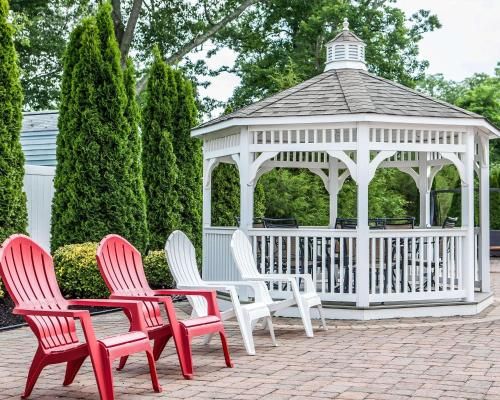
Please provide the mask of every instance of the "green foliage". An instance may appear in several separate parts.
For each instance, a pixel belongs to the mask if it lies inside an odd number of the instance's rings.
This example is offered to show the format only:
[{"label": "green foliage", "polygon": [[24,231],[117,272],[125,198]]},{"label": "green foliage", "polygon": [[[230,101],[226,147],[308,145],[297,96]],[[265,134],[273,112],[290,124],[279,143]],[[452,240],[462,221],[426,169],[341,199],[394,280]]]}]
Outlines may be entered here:
[{"label": "green foliage", "polygon": [[194,92],[190,81],[186,79],[180,71],[176,70],[174,74],[178,94],[176,105],[173,111],[173,126],[172,130],[173,144],[179,170],[179,183],[177,187],[180,202],[184,206],[181,210],[181,221],[180,228],[193,242],[197,249],[201,249],[202,231],[202,146],[199,139],[191,137],[191,130],[197,123],[197,111]]},{"label": "green foliage", "polygon": [[[369,188],[369,218],[390,217],[399,217],[411,215],[408,209],[409,202],[401,191],[400,184],[401,176],[397,171],[390,169],[379,169],[370,183]],[[349,178],[344,184],[338,196],[338,215],[342,217],[356,217],[357,213],[357,185]]]},{"label": "green foliage", "polygon": [[319,226],[324,225],[328,225],[329,219],[329,198],[321,180],[318,176],[314,175],[308,171],[302,170],[293,171],[286,169],[278,169],[265,174],[261,179],[262,184],[265,189],[266,196],[266,207],[265,216],[275,218],[295,217],[300,225]]},{"label": "green foliage", "polygon": [[143,244],[145,246],[149,239],[146,209],[146,197],[143,179],[142,162],[142,146],[139,132],[140,112],[136,97],[136,88],[135,71],[132,61],[129,57],[126,62],[126,67],[124,71],[124,82],[127,98],[127,105],[124,113],[129,125],[129,155],[131,162],[131,174],[133,193],[133,197],[131,200],[131,208],[134,224],[137,228],[137,232],[136,241]]},{"label": "green foliage", "polygon": [[369,70],[381,76],[409,86],[414,86],[416,80],[421,78],[428,62],[418,60],[418,45],[423,33],[441,27],[437,17],[424,10],[420,10],[408,20],[403,12],[394,6],[391,0],[372,2],[361,0],[346,1],[340,0],[317,0],[313,1],[293,0],[278,0],[270,2],[260,2],[250,9],[237,21],[217,36],[219,47],[228,46],[238,53],[234,69],[241,78],[241,85],[237,88],[231,101],[238,108],[323,72],[325,59],[325,44],[337,34],[344,17],[349,18],[350,28],[368,44],[366,58]]},{"label": "green foliage", "polygon": [[[58,249],[54,252],[54,262],[56,275],[59,285],[64,296],[72,298],[109,298],[109,292],[100,273],[96,260],[97,243],[83,243],[63,246]],[[170,288],[174,287],[173,278],[167,265],[166,259],[164,251],[150,251],[143,259],[144,270],[148,281],[151,287],[156,288]]]},{"label": "green foliage", "polygon": [[0,241],[15,233],[25,233],[27,226],[27,219],[26,196],[23,190],[24,166],[24,155],[21,147],[20,138],[23,96],[19,76],[18,60],[12,39],[13,29],[8,20],[8,0],[0,0],[0,128]]},{"label": "green foliage", "polygon": [[57,148],[57,163],[55,181],[55,192],[52,209],[51,246],[53,251],[65,244],[80,243],[99,240],[108,233],[115,233],[124,236],[138,248],[144,250],[146,246],[145,222],[137,220],[138,195],[136,186],[139,182],[133,158],[138,154],[131,154],[131,127],[129,123],[130,113],[126,114],[128,102],[120,60],[120,55],[114,33],[109,4],[105,4],[99,8],[96,17],[87,17],[73,31],[64,59],[65,69],[63,77]]},{"label": "green foliage", "polygon": [[166,289],[175,287],[174,280],[167,263],[165,253],[162,249],[155,251],[150,251],[143,259],[144,270],[149,284],[153,289]]},{"label": "green foliage", "polygon": [[151,68],[145,95],[145,102],[142,115],[143,176],[146,193],[147,214],[150,233],[150,248],[155,250],[162,249],[169,234],[180,227],[182,206],[179,200],[178,189],[179,172],[177,162],[172,143],[173,112],[177,99],[177,88],[171,68],[163,61],[157,49],[155,50],[155,59]]},{"label": "green foliage", "polygon": [[[500,230],[500,192],[496,191],[490,193],[490,225],[491,229]],[[492,164],[490,168],[490,187],[493,188],[500,189],[500,163]]]},{"label": "green foliage", "polygon": [[[240,188],[238,168],[235,165],[222,163],[214,169],[212,176],[212,226],[236,226],[240,213]],[[256,186],[254,192],[254,217],[264,217],[266,208],[265,197],[265,190],[263,184],[259,181]]]},{"label": "green foliage", "polygon": [[25,95],[25,109],[38,110],[55,109],[59,100],[60,86],[60,80],[62,69],[62,58],[68,34],[68,21],[75,17],[75,12],[67,6],[68,0],[10,0],[11,8],[13,12],[13,20],[16,27],[15,45],[19,55],[22,72],[21,80]]},{"label": "green foliage", "polygon": [[59,247],[53,254],[56,276],[63,295],[72,298],[109,298],[109,292],[100,274],[96,259],[96,252],[98,243],[90,243],[74,244]]}]

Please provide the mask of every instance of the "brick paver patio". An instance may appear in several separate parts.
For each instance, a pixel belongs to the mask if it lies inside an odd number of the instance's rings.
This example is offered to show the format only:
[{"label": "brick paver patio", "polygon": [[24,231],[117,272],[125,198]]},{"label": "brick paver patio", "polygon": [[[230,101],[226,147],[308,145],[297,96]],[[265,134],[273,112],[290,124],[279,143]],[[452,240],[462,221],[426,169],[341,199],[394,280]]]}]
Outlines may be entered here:
[{"label": "brick paver patio", "polygon": [[[194,345],[195,379],[189,382],[182,378],[171,343],[157,365],[164,393],[158,394],[152,393],[145,357],[138,355],[132,357],[124,371],[115,372],[115,392],[118,399],[261,399],[397,399],[500,399],[500,302],[496,303],[478,316],[463,318],[392,320],[363,322],[331,321],[329,331],[316,330],[315,339],[305,338],[301,326],[288,319],[277,319],[275,323],[280,347],[272,347],[267,332],[256,331],[257,356],[246,356],[234,322],[227,325],[234,365],[233,369],[225,368],[219,342],[215,339],[208,348],[196,340]],[[0,399],[18,398],[23,389],[28,367],[35,350],[36,342],[27,327],[0,333]],[[31,398],[36,399],[99,399],[88,360],[72,386],[61,387],[65,366],[52,366],[44,370]],[[94,317],[97,332],[104,335],[127,330],[128,324],[121,312]],[[495,260],[492,276],[493,287],[500,290],[500,262]]]}]

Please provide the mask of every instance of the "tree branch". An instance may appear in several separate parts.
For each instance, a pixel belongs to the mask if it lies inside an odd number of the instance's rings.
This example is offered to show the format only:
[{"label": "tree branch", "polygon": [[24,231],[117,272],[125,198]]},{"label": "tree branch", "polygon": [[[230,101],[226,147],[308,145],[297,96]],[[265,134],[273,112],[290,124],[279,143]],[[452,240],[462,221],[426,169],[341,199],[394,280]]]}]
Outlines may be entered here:
[{"label": "tree branch", "polygon": [[[263,0],[244,0],[241,4],[225,17],[198,36],[185,45],[179,50],[166,59],[166,63],[173,64],[179,62],[182,58],[194,49],[199,46],[212,37],[228,24],[236,19],[249,7]],[[137,94],[141,93],[144,89],[147,83],[148,78],[147,74],[137,82]]]},{"label": "tree branch", "polygon": [[127,23],[125,30],[122,37],[120,41],[120,49],[122,62],[126,62],[125,61],[128,55],[136,26],[140,13],[142,8],[143,0],[134,0],[133,4]]},{"label": "tree branch", "polygon": [[124,28],[122,19],[121,8],[121,0],[112,0],[112,17],[114,25],[115,31],[115,35],[118,42],[120,44],[123,36]]}]

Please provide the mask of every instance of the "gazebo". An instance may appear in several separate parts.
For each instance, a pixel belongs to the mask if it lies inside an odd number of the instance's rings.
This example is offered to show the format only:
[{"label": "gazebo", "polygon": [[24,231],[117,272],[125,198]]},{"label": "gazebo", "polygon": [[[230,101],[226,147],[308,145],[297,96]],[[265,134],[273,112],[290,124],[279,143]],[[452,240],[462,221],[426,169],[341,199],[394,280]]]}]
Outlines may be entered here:
[{"label": "gazebo", "polygon": [[[231,236],[236,227],[211,227],[211,178],[214,168],[220,163],[236,163],[240,178],[240,228],[246,232],[253,244],[255,257],[262,272],[310,273],[326,308],[328,318],[363,319],[424,316],[464,315],[478,313],[493,301],[490,285],[489,238],[489,140],[500,136],[500,132],[481,116],[435,99],[368,72],[365,63],[365,43],[348,29],[345,19],[342,32],[327,44],[326,68],[323,73],[296,86],[232,113],[212,120],[193,129],[192,135],[203,140],[204,171],[203,176],[203,277],[209,280],[239,279],[230,251]],[[253,208],[254,189],[259,177],[275,168],[305,168],[321,177],[330,199],[329,227],[265,228],[254,223]],[[378,168],[397,168],[414,180],[419,192],[419,227],[393,226],[368,219],[368,186]],[[461,227],[430,227],[429,196],[434,177],[446,165],[455,165],[461,180]],[[357,184],[357,217],[350,224],[338,225],[338,194],[348,176]],[[474,225],[474,186],[475,174],[479,183],[479,228]],[[283,298],[289,296],[289,287],[277,283],[271,285],[273,296]]]}]

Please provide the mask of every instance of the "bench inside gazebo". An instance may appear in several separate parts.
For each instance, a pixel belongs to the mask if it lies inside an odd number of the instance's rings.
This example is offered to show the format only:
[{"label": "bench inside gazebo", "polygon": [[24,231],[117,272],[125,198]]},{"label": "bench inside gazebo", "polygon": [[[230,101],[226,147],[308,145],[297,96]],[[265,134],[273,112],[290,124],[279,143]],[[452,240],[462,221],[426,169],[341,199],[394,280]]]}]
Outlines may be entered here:
[{"label": "bench inside gazebo", "polygon": [[[500,136],[500,132],[481,116],[434,99],[368,72],[364,60],[365,44],[349,30],[345,20],[344,28],[327,46],[327,63],[323,73],[296,86],[247,107],[203,124],[193,130],[193,136],[201,138],[204,144],[203,277],[209,280],[238,280],[238,275],[230,251],[231,236],[237,227],[211,227],[211,178],[214,168],[220,163],[236,163],[240,177],[240,227],[251,238],[255,257],[262,272],[310,273],[325,304],[328,317],[365,319],[391,317],[462,315],[478,313],[491,303],[489,248],[489,140]],[[275,168],[305,168],[321,177],[330,198],[330,221],[328,227],[254,227],[253,205],[254,187],[260,177]],[[369,184],[378,168],[397,168],[414,180],[419,192],[419,226],[413,226],[413,218],[403,222],[368,218]],[[435,175],[446,165],[455,165],[461,180],[461,226],[430,227],[430,192]],[[357,184],[357,217],[347,222],[338,215],[338,194],[348,176]],[[474,179],[479,182],[479,227],[474,226]],[[289,296],[289,286],[271,283],[274,297],[281,298]]]}]

